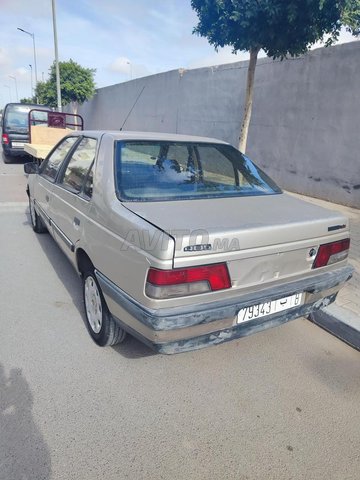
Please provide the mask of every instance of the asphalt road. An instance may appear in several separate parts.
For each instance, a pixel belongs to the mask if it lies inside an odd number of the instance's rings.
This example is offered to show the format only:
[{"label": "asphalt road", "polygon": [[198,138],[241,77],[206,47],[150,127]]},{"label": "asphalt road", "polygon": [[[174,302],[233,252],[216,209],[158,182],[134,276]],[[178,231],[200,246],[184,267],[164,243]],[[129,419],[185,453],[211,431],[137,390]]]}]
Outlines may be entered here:
[{"label": "asphalt road", "polygon": [[24,190],[26,181],[20,164],[4,165],[1,159],[0,167],[0,479],[5,480],[92,479],[121,480],[183,479],[288,480],[347,480],[360,479],[360,354],[304,319],[240,340],[199,351],[172,356],[157,355],[130,337],[125,344],[102,350],[92,342],[84,326],[80,282],[69,263],[49,235],[35,235],[29,224]]}]

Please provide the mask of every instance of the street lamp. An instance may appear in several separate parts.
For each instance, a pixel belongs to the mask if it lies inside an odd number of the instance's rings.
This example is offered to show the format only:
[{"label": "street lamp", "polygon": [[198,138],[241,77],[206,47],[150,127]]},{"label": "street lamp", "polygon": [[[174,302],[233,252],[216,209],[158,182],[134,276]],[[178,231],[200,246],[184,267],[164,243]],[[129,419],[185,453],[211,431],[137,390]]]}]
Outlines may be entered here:
[{"label": "street lamp", "polygon": [[16,96],[17,102],[19,101],[18,92],[17,84],[17,80],[15,76],[13,76],[9,75],[9,78],[13,79],[15,82]]},{"label": "street lamp", "polygon": [[37,79],[37,67],[36,54],[35,41],[35,37],[34,33],[31,33],[21,28],[17,27],[18,30],[31,36],[33,40],[34,59],[35,73],[35,85],[36,85],[38,80]]},{"label": "street lamp", "polygon": [[55,0],[52,0],[52,4],[53,26],[54,39],[55,61],[56,78],[57,96],[57,103],[58,111],[62,111],[61,93],[60,80],[60,72],[59,68],[58,49],[57,32],[56,17],[56,4]]},{"label": "street lamp", "polygon": [[33,77],[32,70],[32,66],[30,63],[29,65],[31,73],[31,93],[30,97],[33,97],[34,93],[33,88]]},{"label": "street lamp", "polygon": [[9,89],[9,93],[10,103],[12,101],[11,92],[11,87],[9,85],[5,85],[3,86]]}]

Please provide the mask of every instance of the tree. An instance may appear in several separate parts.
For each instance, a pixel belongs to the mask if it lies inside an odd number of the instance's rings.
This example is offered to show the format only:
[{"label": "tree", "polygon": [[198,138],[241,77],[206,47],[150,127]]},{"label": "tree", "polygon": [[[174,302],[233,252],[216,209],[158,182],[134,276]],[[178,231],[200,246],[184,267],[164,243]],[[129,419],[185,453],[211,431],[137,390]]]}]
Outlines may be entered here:
[{"label": "tree", "polygon": [[216,50],[227,45],[232,47],[234,54],[238,51],[248,51],[250,55],[247,78],[245,105],[239,140],[239,148],[242,152],[246,151],[248,131],[251,117],[256,64],[259,51],[263,49],[269,57],[283,59],[289,55],[295,57],[307,52],[313,44],[319,41],[325,41],[325,46],[333,44],[338,38],[342,25],[346,26],[354,35],[359,34],[360,20],[360,0],[205,0],[191,0],[192,7],[196,12],[199,18],[199,22],[192,32],[208,39],[209,43],[214,46]]},{"label": "tree", "polygon": [[[71,104],[73,113],[77,113],[78,106],[88,100],[94,95],[95,91],[94,75],[96,70],[83,67],[71,59],[67,62],[59,62],[60,78],[62,105]],[[55,64],[54,62],[49,71],[49,80],[45,82],[38,82],[36,88],[35,95],[39,100],[39,102],[50,106],[57,107],[56,78],[56,73]]]},{"label": "tree", "polygon": [[360,0],[347,0],[342,16],[342,21],[346,28],[351,33],[356,36],[360,35]]},{"label": "tree", "polygon": [[21,100],[20,98],[20,103],[23,104],[32,104],[36,103],[35,99],[33,98],[22,98]]},{"label": "tree", "polygon": [[[54,86],[51,80],[45,81],[47,82],[38,81],[35,91],[34,99],[37,99],[39,104],[47,105],[53,107],[57,107],[56,82]],[[66,103],[62,104],[65,105]]]}]

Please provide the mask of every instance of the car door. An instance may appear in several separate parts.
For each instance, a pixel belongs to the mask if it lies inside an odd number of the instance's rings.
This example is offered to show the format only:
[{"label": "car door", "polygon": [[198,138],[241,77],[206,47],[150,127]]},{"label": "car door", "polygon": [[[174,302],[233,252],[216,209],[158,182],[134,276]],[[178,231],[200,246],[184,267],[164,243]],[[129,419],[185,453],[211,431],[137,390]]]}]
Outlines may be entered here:
[{"label": "car door", "polygon": [[61,166],[67,155],[79,139],[79,137],[75,136],[73,137],[67,137],[63,139],[44,161],[37,176],[36,181],[33,182],[33,188],[30,194],[34,200],[36,208],[48,225],[50,220],[49,213],[49,205],[52,192],[55,181]]},{"label": "car door", "polygon": [[61,169],[57,180],[53,187],[49,213],[53,228],[54,235],[61,247],[70,259],[74,260],[75,245],[80,239],[84,221],[88,214],[89,204],[92,194],[92,189],[93,169],[97,145],[97,139],[84,136],[72,151]]}]

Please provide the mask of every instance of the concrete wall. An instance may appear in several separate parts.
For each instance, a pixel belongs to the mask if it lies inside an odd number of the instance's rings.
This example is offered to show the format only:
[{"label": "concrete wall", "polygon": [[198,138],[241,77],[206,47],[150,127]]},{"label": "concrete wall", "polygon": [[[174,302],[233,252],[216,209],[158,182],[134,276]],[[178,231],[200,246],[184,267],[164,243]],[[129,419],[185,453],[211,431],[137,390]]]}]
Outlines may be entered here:
[{"label": "concrete wall", "polygon": [[[257,69],[253,113],[250,129],[247,154],[285,189],[360,208],[360,41],[334,47],[318,49],[301,58],[275,62],[267,58],[259,60]],[[84,117],[86,129],[119,129],[141,90],[145,88],[124,129],[183,133],[216,137],[237,145],[244,100],[247,61],[222,66],[182,71],[172,71],[100,89],[92,100],[81,107],[80,112]]]}]

